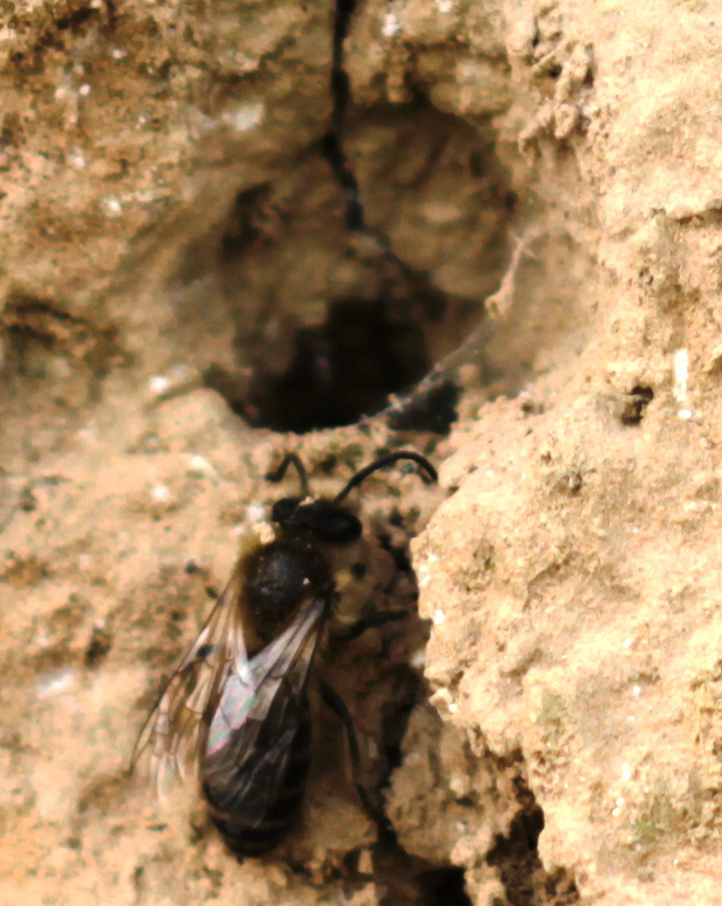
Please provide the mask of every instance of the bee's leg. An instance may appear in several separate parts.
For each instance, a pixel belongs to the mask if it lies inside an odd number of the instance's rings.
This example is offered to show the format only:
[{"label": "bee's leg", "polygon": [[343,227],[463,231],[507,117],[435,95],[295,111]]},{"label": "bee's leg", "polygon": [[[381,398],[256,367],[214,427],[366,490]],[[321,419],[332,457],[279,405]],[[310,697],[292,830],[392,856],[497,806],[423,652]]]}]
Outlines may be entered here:
[{"label": "bee's leg", "polygon": [[349,626],[333,632],[334,637],[344,640],[354,640],[360,636],[369,629],[380,627],[392,622],[409,618],[409,613],[406,611],[380,611],[361,618]]},{"label": "bee's leg", "polygon": [[378,825],[379,833],[387,835],[394,833],[390,822],[383,809],[380,798],[378,802],[374,802],[368,791],[359,780],[361,767],[359,746],[352,718],[345,704],[339,695],[325,683],[319,682],[319,692],[324,702],[340,719],[346,731],[354,781],[359,797],[368,815]]}]

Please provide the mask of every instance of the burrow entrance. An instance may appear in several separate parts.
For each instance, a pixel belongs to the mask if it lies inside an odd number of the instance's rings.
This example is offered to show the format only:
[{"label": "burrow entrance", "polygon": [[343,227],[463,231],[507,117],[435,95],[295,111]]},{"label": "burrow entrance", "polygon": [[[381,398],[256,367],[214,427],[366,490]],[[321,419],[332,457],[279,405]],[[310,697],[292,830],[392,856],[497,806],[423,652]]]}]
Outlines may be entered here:
[{"label": "burrow entrance", "polygon": [[[385,408],[390,398],[406,395],[441,360],[459,346],[484,316],[484,299],[497,289],[510,257],[509,229],[519,207],[508,168],[499,160],[491,126],[475,128],[421,100],[392,109],[356,110],[343,135],[346,157],[357,178],[369,235],[355,234],[346,227],[344,194],[318,147],[308,148],[289,170],[275,179],[238,191],[224,220],[183,252],[176,281],[203,285],[203,297],[179,307],[179,320],[197,324],[198,306],[224,309],[217,317],[234,324],[233,355],[222,358],[207,354],[201,364],[205,383],[222,394],[234,411],[253,426],[303,433],[316,429],[352,424]],[[447,384],[406,427],[445,433],[454,417],[455,390]]]}]

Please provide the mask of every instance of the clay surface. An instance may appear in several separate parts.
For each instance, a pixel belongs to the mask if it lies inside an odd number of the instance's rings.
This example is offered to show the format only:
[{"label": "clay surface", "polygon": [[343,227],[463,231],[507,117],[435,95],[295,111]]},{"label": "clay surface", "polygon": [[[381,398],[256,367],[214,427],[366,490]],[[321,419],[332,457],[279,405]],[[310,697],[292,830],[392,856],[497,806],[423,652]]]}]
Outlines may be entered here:
[{"label": "clay surface", "polygon": [[[329,123],[333,4],[42,1],[5,3],[0,14],[0,622],[0,904],[301,904],[493,906],[718,904],[722,862],[722,514],[721,113],[722,17],[713,2],[558,0],[368,0],[359,4],[345,46],[353,102],[342,133],[347,158],[358,178],[367,221],[407,269],[393,271],[346,229],[344,197],[319,149]],[[353,787],[343,728],[318,704],[316,757],[301,823],[277,854],[236,862],[210,827],[192,783],[161,803],[145,778],[124,773],[143,718],[231,572],[239,540],[294,479],[279,487],[264,479],[285,450],[300,452],[317,493],[335,494],[356,469],[390,449],[415,448],[441,467],[439,488],[402,466],[379,474],[356,496],[371,545],[369,595],[410,616],[326,653],[321,665],[345,700],[357,726],[364,783],[380,792],[397,839],[378,839]],[[458,390],[450,432],[416,422],[356,417],[436,363]],[[324,428],[297,435],[291,418],[307,406],[299,387],[324,403],[309,408]],[[358,391],[318,396],[347,377],[343,362],[356,364]],[[391,335],[402,367],[364,352]],[[343,314],[382,311],[369,338]],[[412,573],[401,556],[411,537]]]}]

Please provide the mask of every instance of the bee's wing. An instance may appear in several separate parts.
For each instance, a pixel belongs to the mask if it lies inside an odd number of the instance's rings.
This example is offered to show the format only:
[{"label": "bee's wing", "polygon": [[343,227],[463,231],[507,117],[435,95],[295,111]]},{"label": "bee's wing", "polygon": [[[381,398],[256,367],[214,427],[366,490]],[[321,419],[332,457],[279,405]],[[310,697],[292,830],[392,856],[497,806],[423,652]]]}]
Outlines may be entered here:
[{"label": "bee's wing", "polygon": [[284,782],[293,745],[302,722],[308,719],[306,691],[307,681],[323,622],[327,601],[323,596],[309,600],[289,627],[276,639],[249,661],[234,665],[226,680],[209,732],[202,773],[207,792],[211,790],[214,807],[249,825],[261,822]]},{"label": "bee's wing", "polygon": [[131,758],[131,772],[145,753],[149,753],[160,792],[171,777],[197,768],[205,743],[208,723],[234,664],[247,663],[247,658],[238,604],[242,589],[241,573],[236,571],[216,603],[198,636],[165,686],[140,733]]}]

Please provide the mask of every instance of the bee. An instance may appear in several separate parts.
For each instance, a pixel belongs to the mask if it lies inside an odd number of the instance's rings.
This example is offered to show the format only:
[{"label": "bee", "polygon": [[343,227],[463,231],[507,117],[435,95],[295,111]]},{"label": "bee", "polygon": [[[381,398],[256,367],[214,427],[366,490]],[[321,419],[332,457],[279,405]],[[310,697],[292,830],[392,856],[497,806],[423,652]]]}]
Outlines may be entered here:
[{"label": "bee", "polygon": [[[131,760],[131,772],[144,752],[149,753],[159,789],[176,775],[196,774],[211,818],[230,849],[240,855],[258,856],[273,850],[287,835],[301,808],[310,761],[312,725],[308,691],[309,679],[323,630],[341,593],[334,579],[339,563],[362,537],[362,522],[344,501],[374,471],[404,459],[414,462],[434,482],[438,473],[423,456],[401,450],[379,459],[357,472],[335,498],[311,498],[304,466],[295,454],[288,454],[270,479],[280,481],[291,464],[299,473],[302,496],[281,498],[273,504],[267,535],[245,542],[232,575],[196,639],[165,686],[138,737]],[[321,697],[340,714],[346,726],[353,769],[358,769],[358,751],[350,717],[336,694],[326,686]],[[367,629],[407,616],[406,612],[388,611],[369,615],[346,628],[345,638],[355,638]],[[358,780],[356,785],[366,810],[379,815]]]}]

